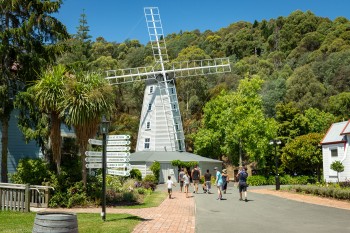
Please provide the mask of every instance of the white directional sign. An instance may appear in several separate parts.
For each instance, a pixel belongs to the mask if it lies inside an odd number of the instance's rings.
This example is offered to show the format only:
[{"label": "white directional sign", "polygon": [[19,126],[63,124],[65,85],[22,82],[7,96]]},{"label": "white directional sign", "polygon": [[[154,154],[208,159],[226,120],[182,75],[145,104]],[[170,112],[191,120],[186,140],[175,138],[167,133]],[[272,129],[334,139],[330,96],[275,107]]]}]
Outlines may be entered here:
[{"label": "white directional sign", "polygon": [[130,139],[130,135],[108,135],[107,138],[107,140],[125,140]]},{"label": "white directional sign", "polygon": [[[107,159],[109,157],[121,157],[123,158],[128,157],[130,156],[130,152],[117,152],[109,151],[111,152],[106,152]],[[85,154],[86,156],[91,157],[102,157],[102,152],[100,151],[86,151]]]},{"label": "white directional sign", "polygon": [[102,145],[102,140],[90,139],[88,141],[89,144],[94,145]]},{"label": "white directional sign", "polygon": [[107,158],[107,162],[114,163],[112,162],[116,163],[129,162],[130,160],[130,158]]},{"label": "white directional sign", "polygon": [[132,166],[128,163],[107,163],[107,168],[117,168],[128,167]]},{"label": "white directional sign", "polygon": [[[112,163],[122,163],[129,162],[130,160],[130,158],[106,158],[106,161]],[[85,161],[88,162],[96,163],[101,162],[102,164],[102,157],[89,157],[85,158]]]},{"label": "white directional sign", "polygon": [[126,176],[130,176],[130,171],[117,170],[113,170],[109,169],[108,168],[107,173],[111,175]]},{"label": "white directional sign", "polygon": [[118,145],[130,145],[130,141],[124,140],[126,141],[107,141],[107,145],[109,146]]},{"label": "white directional sign", "polygon": [[85,161],[88,162],[93,163],[97,163],[102,162],[102,157],[89,157],[85,158]]},{"label": "white directional sign", "polygon": [[102,163],[88,163],[87,165],[86,163],[86,168],[102,168]]},{"label": "white directional sign", "polygon": [[107,146],[107,151],[129,151],[130,149],[130,147],[126,146]]},{"label": "white directional sign", "polygon": [[106,153],[107,155],[107,157],[128,157],[130,156],[130,152],[115,152],[111,151]]},{"label": "white directional sign", "polygon": [[86,151],[85,154],[87,156],[102,156],[102,152],[100,151]]}]

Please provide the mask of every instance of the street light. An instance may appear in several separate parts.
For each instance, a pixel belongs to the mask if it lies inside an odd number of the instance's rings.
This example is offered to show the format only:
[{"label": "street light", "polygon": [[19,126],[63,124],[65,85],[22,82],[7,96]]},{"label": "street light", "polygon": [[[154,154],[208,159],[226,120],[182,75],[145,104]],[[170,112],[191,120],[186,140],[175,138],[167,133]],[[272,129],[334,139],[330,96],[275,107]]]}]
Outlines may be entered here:
[{"label": "street light", "polygon": [[277,145],[280,145],[281,143],[281,141],[277,139],[272,139],[274,140],[270,140],[270,145],[274,145],[275,151],[275,162],[276,172],[275,176],[276,186],[276,190],[279,190],[280,188],[280,181],[278,171],[278,167],[277,150]]},{"label": "street light", "polygon": [[103,136],[102,144],[103,148],[102,155],[102,209],[101,216],[103,221],[107,220],[106,219],[106,152],[107,140],[107,136],[109,129],[109,124],[110,122],[106,120],[105,116],[103,116],[102,119],[100,126],[100,132]]}]

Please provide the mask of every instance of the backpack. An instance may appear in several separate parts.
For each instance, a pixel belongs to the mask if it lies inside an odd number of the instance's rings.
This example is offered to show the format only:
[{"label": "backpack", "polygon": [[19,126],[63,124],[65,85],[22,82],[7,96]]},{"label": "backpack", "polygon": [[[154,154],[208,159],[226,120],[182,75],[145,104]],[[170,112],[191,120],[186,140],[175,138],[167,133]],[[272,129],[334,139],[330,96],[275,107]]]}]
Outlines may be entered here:
[{"label": "backpack", "polygon": [[197,180],[199,180],[200,176],[199,178],[200,173],[199,170],[195,169],[194,168],[193,175],[192,179]]}]

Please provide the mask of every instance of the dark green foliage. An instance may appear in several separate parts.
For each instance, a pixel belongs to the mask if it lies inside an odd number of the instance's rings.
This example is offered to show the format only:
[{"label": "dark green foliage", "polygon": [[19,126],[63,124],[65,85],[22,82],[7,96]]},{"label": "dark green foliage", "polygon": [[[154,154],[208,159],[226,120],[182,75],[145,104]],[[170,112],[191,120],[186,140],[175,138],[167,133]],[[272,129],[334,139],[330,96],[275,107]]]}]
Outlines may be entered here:
[{"label": "dark green foliage", "polygon": [[[285,175],[279,177],[281,186],[282,185],[301,185],[312,184],[316,183],[316,178],[312,176],[293,176]],[[248,184],[252,186],[271,185],[275,185],[275,176],[270,176],[266,177],[261,175],[254,175],[252,176],[248,176],[247,181]]]},{"label": "dark green foliage", "polygon": [[20,160],[17,167],[17,170],[11,177],[12,182],[19,184],[44,185],[43,184],[44,182],[48,182],[50,178],[50,171],[49,171],[47,163],[41,159],[32,159],[26,158]]},{"label": "dark green foliage", "polygon": [[148,182],[157,183],[157,178],[153,175],[147,175],[145,176],[143,181]]},{"label": "dark green foliage", "polygon": [[348,188],[341,188],[334,186],[330,186],[326,187],[311,185],[305,185],[301,186],[300,185],[296,186],[292,186],[287,189],[297,192],[300,192],[319,196],[344,200],[350,200],[350,189]]},{"label": "dark green foliage", "polygon": [[142,174],[140,170],[138,169],[132,169],[130,172],[130,178],[135,179],[139,181],[143,180],[142,179]]},{"label": "dark green foliage", "polygon": [[153,173],[154,176],[156,180],[156,182],[159,182],[160,172],[161,166],[160,168],[160,163],[158,161],[154,161],[150,168],[150,169]]},{"label": "dark green foliage", "polygon": [[256,176],[248,176],[247,181],[247,183],[251,186],[256,186],[267,185],[267,181],[266,177],[258,175],[254,175]]}]

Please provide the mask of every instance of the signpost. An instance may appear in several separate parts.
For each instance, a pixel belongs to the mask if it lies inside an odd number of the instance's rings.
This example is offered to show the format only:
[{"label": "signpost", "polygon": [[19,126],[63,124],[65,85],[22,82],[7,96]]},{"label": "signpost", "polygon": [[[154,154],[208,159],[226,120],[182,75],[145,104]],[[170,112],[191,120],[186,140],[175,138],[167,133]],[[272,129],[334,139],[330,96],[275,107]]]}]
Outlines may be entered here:
[{"label": "signpost", "polygon": [[105,140],[88,139],[89,144],[99,146],[103,146],[103,142],[106,141],[105,154],[101,151],[86,151],[85,154],[86,156],[85,161],[87,162],[86,167],[92,169],[103,168],[103,156],[105,155],[106,168],[114,168],[112,169],[108,169],[107,173],[111,175],[126,176],[130,176],[131,165],[130,164],[130,151],[129,153],[130,147],[130,135],[105,135],[104,139]]}]

